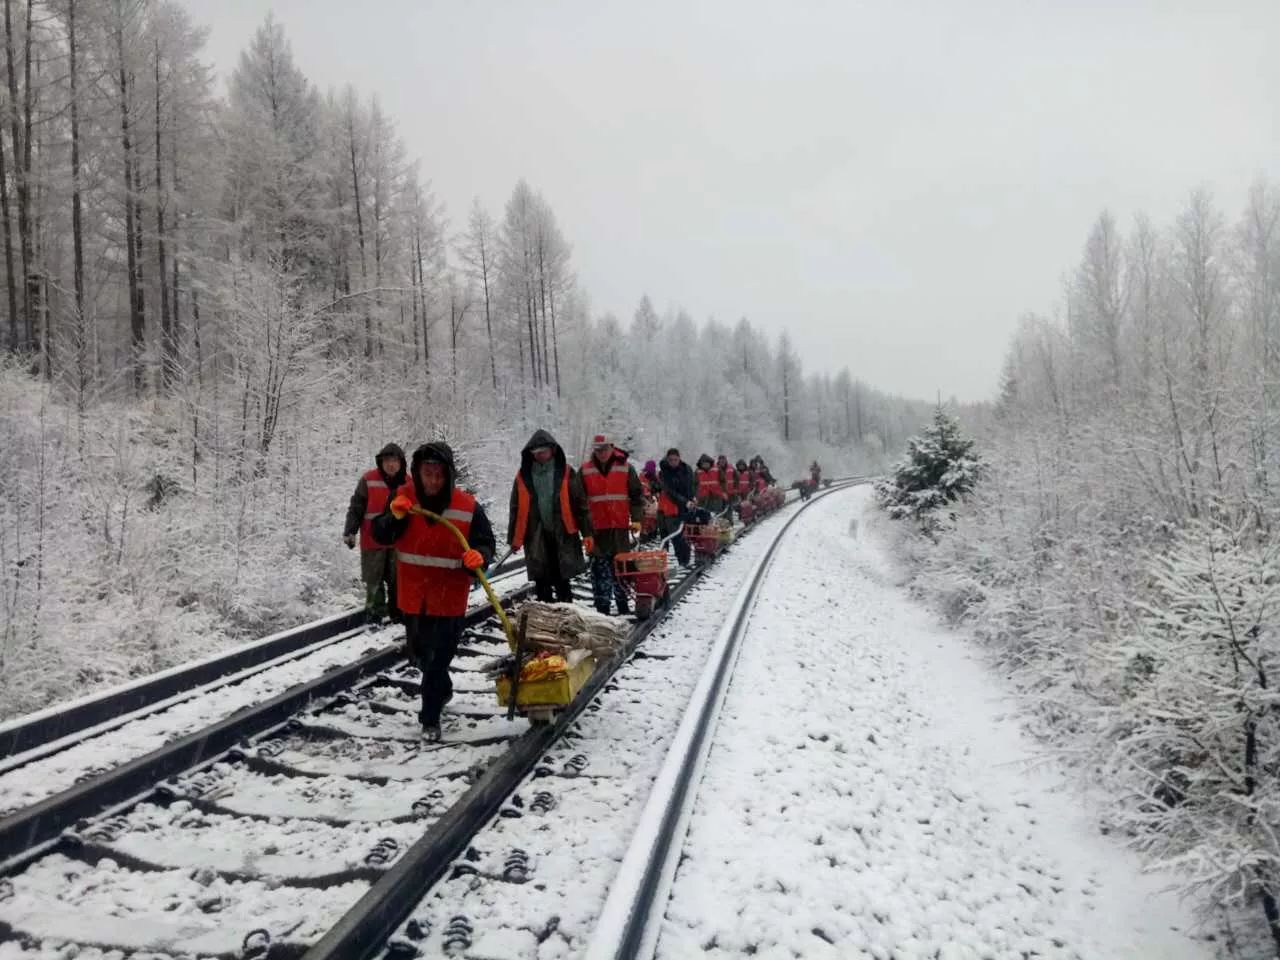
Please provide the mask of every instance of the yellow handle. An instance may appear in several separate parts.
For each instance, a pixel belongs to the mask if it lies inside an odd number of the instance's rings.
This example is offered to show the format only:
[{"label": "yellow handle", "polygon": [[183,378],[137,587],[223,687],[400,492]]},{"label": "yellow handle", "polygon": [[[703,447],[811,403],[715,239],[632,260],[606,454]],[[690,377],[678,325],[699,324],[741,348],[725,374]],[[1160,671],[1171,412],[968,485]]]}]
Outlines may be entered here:
[{"label": "yellow handle", "polygon": [[[480,581],[489,601],[500,621],[512,649],[516,648],[514,630],[508,618],[506,613],[482,570],[476,569],[474,573]],[[421,515],[444,525],[456,538],[465,552],[471,548],[466,538],[458,528],[446,518],[415,504],[411,508],[411,512]]]}]

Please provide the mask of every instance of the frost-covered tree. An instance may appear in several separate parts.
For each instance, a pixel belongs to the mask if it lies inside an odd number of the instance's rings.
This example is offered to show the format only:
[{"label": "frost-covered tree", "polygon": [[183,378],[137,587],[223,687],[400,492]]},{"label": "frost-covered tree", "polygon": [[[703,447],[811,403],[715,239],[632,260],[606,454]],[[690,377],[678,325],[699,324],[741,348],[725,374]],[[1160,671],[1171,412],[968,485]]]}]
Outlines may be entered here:
[{"label": "frost-covered tree", "polygon": [[982,463],[974,452],[975,441],[963,435],[958,422],[939,405],[935,410],[931,425],[919,435],[909,439],[906,456],[892,468],[891,475],[876,485],[877,496],[893,519],[915,519],[927,531],[937,530],[936,511],[971,493],[979,477]]},{"label": "frost-covered tree", "polygon": [[742,457],[762,453],[782,478],[817,457],[832,475],[881,468],[884,445],[895,446],[927,419],[927,406],[878,393],[848,377],[830,390],[822,376],[803,377],[796,356],[744,319],[731,330],[648,296],[627,323],[595,310],[575,274],[572,244],[548,197],[524,180],[514,184],[499,220],[477,202],[459,237],[450,237],[445,212],[373,90],[317,91],[293,55],[285,23],[269,17],[251,37],[223,92],[203,58],[206,32],[177,0],[60,0],[13,5],[6,35],[7,108],[0,126],[0,224],[6,229],[0,377],[0,449],[39,452],[0,459],[0,701],[6,714],[40,706],[63,691],[109,683],[345,606],[356,571],[334,530],[356,478],[389,439],[408,449],[439,431],[457,450],[465,485],[503,505],[520,449],[534,428],[549,427],[576,461],[602,429],[644,460],[672,446]]},{"label": "frost-covered tree", "polygon": [[1119,737],[1111,766],[1133,792],[1123,818],[1141,846],[1163,862],[1186,870],[1190,886],[1214,904],[1260,905],[1280,953],[1280,689],[1276,685],[1280,659],[1280,548],[1247,521],[1234,527],[1218,521],[1194,521],[1178,532],[1172,543],[1149,556],[1144,566],[1151,588],[1132,603],[1132,631],[1129,643],[1113,651],[1124,687],[1111,716]]}]

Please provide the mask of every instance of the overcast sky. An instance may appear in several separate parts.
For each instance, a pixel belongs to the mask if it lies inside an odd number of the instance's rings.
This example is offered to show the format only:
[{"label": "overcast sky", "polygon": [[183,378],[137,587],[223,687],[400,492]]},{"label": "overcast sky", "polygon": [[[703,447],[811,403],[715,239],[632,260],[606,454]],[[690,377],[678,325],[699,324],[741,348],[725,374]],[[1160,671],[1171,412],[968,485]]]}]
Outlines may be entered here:
[{"label": "overcast sky", "polygon": [[1107,206],[1126,224],[1139,208],[1165,224],[1197,183],[1209,186],[1233,219],[1253,178],[1280,173],[1280,2],[1273,0],[885,0],[881,2],[524,0],[186,0],[210,32],[208,55],[224,78],[269,9],[283,23],[300,66],[321,89],[350,82],[381,99],[457,228],[476,195],[497,215],[519,176],[546,195],[574,249],[573,261],[597,313],[611,311],[628,321],[641,295],[731,323],[744,315],[772,335],[789,328],[807,371],[849,369],[878,388],[922,398],[991,398],[1009,336],[1023,310],[1049,311],[1098,211]]}]

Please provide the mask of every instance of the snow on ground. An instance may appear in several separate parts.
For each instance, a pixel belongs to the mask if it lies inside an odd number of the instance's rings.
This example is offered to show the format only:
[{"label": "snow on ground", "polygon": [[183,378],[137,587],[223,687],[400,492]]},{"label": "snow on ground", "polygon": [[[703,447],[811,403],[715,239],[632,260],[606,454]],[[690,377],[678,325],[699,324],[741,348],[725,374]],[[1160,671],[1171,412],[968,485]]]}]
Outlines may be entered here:
[{"label": "snow on ground", "polygon": [[659,943],[661,958],[726,957],[1022,958],[1205,960],[1213,949],[1191,936],[1190,910],[1159,890],[1159,880],[1142,874],[1134,857],[1097,833],[1071,787],[1039,763],[1000,702],[1006,691],[969,653],[964,637],[944,628],[893,584],[886,549],[858,532],[857,517],[869,507],[869,489],[829,496],[801,518],[781,548],[752,620],[706,766]]},{"label": "snow on ground", "polygon": [[[622,667],[492,822],[473,839],[470,850],[412,913],[419,929],[429,929],[429,936],[418,944],[423,956],[453,955],[447,949],[453,917],[466,917],[471,945],[459,956],[508,960],[566,958],[582,952],[709,651],[741,585],[791,509],[762,522],[711,567],[664,623],[644,640],[636,657]],[[513,857],[527,862],[528,882],[503,876]]]},{"label": "snow on ground", "polygon": [[[14,767],[0,774],[0,816],[42,800],[74,785],[86,776],[101,773],[142,756],[180,738],[222,720],[236,712],[267,700],[294,686],[315,679],[327,671],[349,663],[368,652],[403,640],[403,627],[391,626],[358,634],[325,646],[309,654],[250,674],[243,680],[229,684],[212,684],[164,709],[99,735],[89,737],[51,755],[24,764],[22,754],[5,760],[5,764]],[[522,571],[494,581],[506,593],[528,582]],[[488,602],[481,591],[472,591],[471,610]],[[44,751],[41,747],[32,751],[33,755]]]},{"label": "snow on ground", "polygon": [[298,684],[359,658],[364,653],[394,641],[391,629],[369,634],[361,633],[270,670],[257,673],[244,680],[180,702],[171,707],[0,775],[0,814],[38,802],[73,785],[84,776],[109,770],[227,717],[238,710],[258,704]]}]

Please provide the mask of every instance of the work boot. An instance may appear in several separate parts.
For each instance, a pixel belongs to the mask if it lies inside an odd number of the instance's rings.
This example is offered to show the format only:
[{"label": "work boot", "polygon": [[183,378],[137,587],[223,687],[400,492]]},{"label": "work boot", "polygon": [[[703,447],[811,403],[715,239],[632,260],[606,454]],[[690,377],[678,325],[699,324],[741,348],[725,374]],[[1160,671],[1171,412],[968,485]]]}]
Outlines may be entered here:
[{"label": "work boot", "polygon": [[442,732],[439,724],[427,724],[423,723],[421,735],[423,741],[427,743],[439,743],[442,739]]}]

